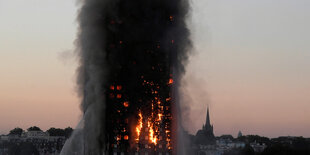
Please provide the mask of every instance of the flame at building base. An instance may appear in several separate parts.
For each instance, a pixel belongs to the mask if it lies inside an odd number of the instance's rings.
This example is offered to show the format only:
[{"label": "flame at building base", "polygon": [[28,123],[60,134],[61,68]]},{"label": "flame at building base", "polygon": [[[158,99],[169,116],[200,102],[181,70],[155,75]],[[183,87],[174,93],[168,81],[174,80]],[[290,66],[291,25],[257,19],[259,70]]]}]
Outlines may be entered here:
[{"label": "flame at building base", "polygon": [[78,19],[80,27],[77,43],[80,57],[80,64],[78,81],[79,89],[82,99],[81,107],[84,113],[81,129],[77,131],[65,146],[61,154],[74,154],[77,149],[82,151],[77,154],[113,154],[117,153],[132,154],[138,153],[159,154],[177,154],[178,143],[180,124],[178,117],[178,92],[179,82],[184,72],[184,68],[190,47],[189,32],[184,21],[188,11],[188,0],[182,0],[137,0],[133,1],[123,0],[83,0]]},{"label": "flame at building base", "polygon": [[[106,120],[107,131],[106,132],[108,136],[105,140],[106,146],[105,154],[112,154],[116,152],[135,153],[133,152],[153,153],[158,152],[171,154],[172,150],[172,137],[171,133],[172,127],[172,116],[171,109],[172,103],[170,90],[173,84],[169,72],[164,72],[164,67],[160,68],[158,67],[155,71],[151,70],[151,73],[158,74],[161,78],[147,77],[147,75],[141,75],[137,81],[140,81],[134,87],[136,92],[130,92],[133,90],[127,88],[132,83],[122,82],[116,78],[114,80],[114,84],[109,86],[109,90],[106,92],[107,110],[106,114],[111,118]],[[122,73],[116,75],[122,77]],[[165,68],[169,69],[169,65]],[[161,79],[163,77],[167,77],[165,79]]]}]

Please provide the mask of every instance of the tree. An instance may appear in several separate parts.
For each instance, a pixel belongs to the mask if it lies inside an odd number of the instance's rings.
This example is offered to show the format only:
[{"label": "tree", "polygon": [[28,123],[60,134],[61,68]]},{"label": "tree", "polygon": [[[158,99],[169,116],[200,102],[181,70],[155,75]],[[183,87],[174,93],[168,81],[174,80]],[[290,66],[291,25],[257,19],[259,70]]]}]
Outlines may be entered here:
[{"label": "tree", "polygon": [[252,143],[254,142],[262,144],[260,143],[266,143],[264,144],[269,145],[271,143],[270,139],[266,137],[262,137],[258,135],[249,135],[245,136],[242,136],[237,138],[237,140],[247,143]]},{"label": "tree", "polygon": [[18,127],[13,129],[9,132],[9,135],[16,135],[21,136],[22,132],[23,134],[23,129],[22,129]]},{"label": "tree", "polygon": [[233,136],[231,135],[223,135],[218,138],[224,139],[227,139],[234,140]]},{"label": "tree", "polygon": [[16,143],[9,143],[8,146],[8,154],[11,155],[39,155],[39,153],[36,147],[30,142],[22,142],[18,144]]},{"label": "tree", "polygon": [[64,129],[66,139],[67,137],[68,139],[71,135],[73,131],[74,130],[70,127],[68,127]]},{"label": "tree", "polygon": [[241,154],[246,155],[254,155],[255,153],[254,149],[248,144],[246,144],[246,146],[241,150]]},{"label": "tree", "polygon": [[29,128],[28,127],[27,131],[42,131],[39,127],[35,126],[33,126]]},{"label": "tree", "polygon": [[74,130],[70,127],[64,128],[66,129],[55,128],[53,127],[49,129],[45,132],[48,132],[50,136],[66,136],[64,137],[69,138],[71,134],[73,131]]},{"label": "tree", "polygon": [[235,148],[225,151],[223,155],[255,155],[254,149],[248,144],[243,148]]},{"label": "tree", "polygon": [[47,130],[47,132],[48,132],[50,136],[65,136],[65,131],[63,129],[57,128],[53,128],[53,127]]}]

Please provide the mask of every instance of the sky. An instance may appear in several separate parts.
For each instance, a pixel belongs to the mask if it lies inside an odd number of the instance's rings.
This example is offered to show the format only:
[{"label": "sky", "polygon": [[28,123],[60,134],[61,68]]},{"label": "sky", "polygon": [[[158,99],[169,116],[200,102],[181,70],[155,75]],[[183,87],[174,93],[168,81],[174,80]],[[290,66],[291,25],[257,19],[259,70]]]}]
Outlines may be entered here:
[{"label": "sky", "polygon": [[[211,122],[214,126],[215,135],[230,134],[236,136],[239,130],[244,134],[256,134],[269,137],[286,136],[301,136],[310,137],[310,79],[310,30],[310,1],[306,0],[233,0],[191,0],[192,6],[188,24],[192,32],[193,50],[183,82],[183,91],[182,100],[188,107],[185,113],[184,123],[188,131],[195,134],[205,121],[206,109],[209,104],[210,110]],[[78,63],[73,53],[78,25],[76,21],[78,7],[75,0],[0,0],[0,124],[0,134],[6,134],[9,130],[18,126],[26,129],[31,126],[36,125],[45,130],[51,127],[63,128],[68,126],[75,127],[81,116],[79,105],[80,99],[76,92],[76,70]]]}]

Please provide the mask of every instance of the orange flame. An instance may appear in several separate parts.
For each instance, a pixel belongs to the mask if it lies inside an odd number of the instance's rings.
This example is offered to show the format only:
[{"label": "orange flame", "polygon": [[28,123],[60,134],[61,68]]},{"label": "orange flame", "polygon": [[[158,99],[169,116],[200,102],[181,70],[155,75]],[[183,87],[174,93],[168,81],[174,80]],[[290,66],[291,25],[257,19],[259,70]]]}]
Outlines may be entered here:
[{"label": "orange flame", "polygon": [[[139,118],[137,124],[135,128],[137,137],[135,139],[137,143],[140,143],[140,139],[145,139],[149,143],[144,145],[152,146],[150,145],[159,145],[162,140],[166,141],[167,145],[167,148],[171,149],[171,132],[169,129],[169,125],[165,122],[162,120],[171,119],[171,114],[167,113],[166,115],[163,111],[168,110],[170,109],[168,105],[166,105],[166,102],[170,102],[171,101],[171,97],[163,98],[160,97],[160,91],[159,93],[160,88],[157,84],[152,81],[150,81],[144,80],[142,84],[142,85],[147,86],[151,86],[151,92],[154,96],[154,97],[151,101],[151,111],[150,115],[145,116],[141,114],[141,109],[140,109],[138,114]],[[174,82],[172,78],[168,79],[167,84],[170,85]],[[160,130],[163,124],[165,126],[164,133],[160,132]],[[146,134],[144,138],[140,138],[142,132]],[[164,138],[160,135],[165,134],[165,138]],[[161,147],[161,144],[160,146],[157,147]],[[144,141],[142,143],[144,144]],[[143,131],[142,130],[143,127]]]},{"label": "orange flame", "polygon": [[158,120],[161,121],[162,115],[160,112],[158,115]]},{"label": "orange flame", "polygon": [[116,140],[119,141],[121,140],[121,135],[117,135]]},{"label": "orange flame", "polygon": [[157,137],[154,135],[153,124],[150,123],[150,121],[148,121],[149,133],[149,137],[150,141],[156,145],[157,143]]},{"label": "orange flame", "polygon": [[140,111],[138,115],[139,115],[138,126],[136,128],[137,136],[136,140],[139,141],[139,138],[143,124],[142,119],[143,119],[141,111]]}]

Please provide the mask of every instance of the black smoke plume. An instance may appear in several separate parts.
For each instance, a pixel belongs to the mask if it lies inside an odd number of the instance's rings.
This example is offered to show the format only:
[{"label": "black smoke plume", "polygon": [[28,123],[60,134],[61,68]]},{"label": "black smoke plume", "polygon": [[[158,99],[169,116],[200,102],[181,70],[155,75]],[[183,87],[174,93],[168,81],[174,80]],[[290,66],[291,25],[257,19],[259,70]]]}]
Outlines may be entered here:
[{"label": "black smoke plume", "polygon": [[[65,145],[62,154],[110,154],[109,149],[114,138],[112,135],[122,122],[121,117],[129,118],[129,125],[137,120],[136,115],[140,109],[145,116],[150,115],[150,104],[148,104],[150,98],[154,97],[150,91],[153,91],[153,87],[159,91],[159,96],[165,98],[172,97],[172,102],[173,106],[170,111],[173,112],[173,117],[174,126],[172,130],[175,142],[177,135],[176,133],[179,128],[179,122],[178,89],[181,78],[185,71],[185,66],[191,45],[189,37],[189,31],[186,25],[186,19],[189,9],[189,4],[188,0],[84,0],[80,9],[78,18],[79,24],[79,32],[77,41],[78,45],[78,52],[80,59],[80,63],[78,79],[79,92],[82,97],[82,101],[81,105],[84,115],[79,127],[70,139]],[[118,98],[128,101],[130,106],[125,109],[114,102],[114,98]],[[110,88],[119,90],[122,96],[115,96]],[[147,88],[142,84],[147,82],[154,83],[152,88]],[[124,150],[128,150],[133,146],[129,144],[120,147],[125,147]],[[173,86],[167,85],[169,79],[173,79]],[[132,135],[131,131],[127,131],[130,137]],[[178,147],[175,143],[174,149]],[[177,151],[173,151],[175,155]],[[119,85],[120,89],[116,88]]]}]

